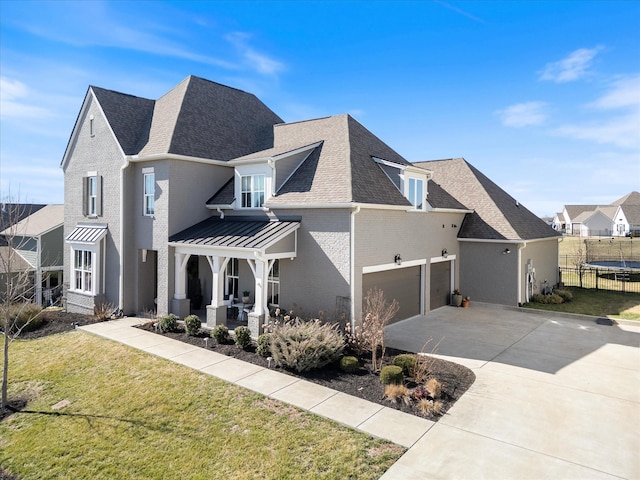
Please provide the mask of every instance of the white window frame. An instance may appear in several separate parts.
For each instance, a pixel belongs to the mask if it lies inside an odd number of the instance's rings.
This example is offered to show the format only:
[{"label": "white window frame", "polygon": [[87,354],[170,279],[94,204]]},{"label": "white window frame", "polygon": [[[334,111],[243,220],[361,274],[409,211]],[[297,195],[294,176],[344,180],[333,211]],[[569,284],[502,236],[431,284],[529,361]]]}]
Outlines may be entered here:
[{"label": "white window frame", "polygon": [[87,212],[88,216],[98,216],[97,209],[98,181],[97,174],[87,177],[87,199],[86,197],[87,205]]},{"label": "white window frame", "polygon": [[[229,296],[233,295],[235,300],[240,297],[238,297],[239,291],[239,262],[238,258],[229,258],[225,271],[225,295]],[[230,290],[230,282],[232,287]]]},{"label": "white window frame", "polygon": [[[155,173],[153,168],[143,168],[143,215],[149,217],[153,217],[155,214]],[[151,191],[146,190],[150,185]],[[149,185],[147,182],[149,178],[151,180]]]},{"label": "white window frame", "polygon": [[[240,175],[240,188],[241,208],[262,208],[266,200],[266,175],[262,174],[253,174],[249,175]],[[258,179],[261,179],[261,187],[260,189]],[[248,185],[245,185],[245,179],[248,179]]]},{"label": "white window frame", "polygon": [[[103,271],[102,260],[100,252],[101,241],[94,245],[78,244],[72,244],[70,252],[71,264],[71,277],[69,289],[71,291],[84,294],[95,295],[100,294],[100,287],[103,281],[101,276]],[[80,264],[78,264],[78,256],[80,260]]]},{"label": "white window frame", "polygon": [[424,189],[425,183],[424,179],[408,176],[406,182],[406,197],[416,210],[425,210],[425,191]]},{"label": "white window frame", "polygon": [[279,306],[280,296],[280,270],[279,259],[275,259],[269,272],[267,283],[267,304],[274,306]]}]

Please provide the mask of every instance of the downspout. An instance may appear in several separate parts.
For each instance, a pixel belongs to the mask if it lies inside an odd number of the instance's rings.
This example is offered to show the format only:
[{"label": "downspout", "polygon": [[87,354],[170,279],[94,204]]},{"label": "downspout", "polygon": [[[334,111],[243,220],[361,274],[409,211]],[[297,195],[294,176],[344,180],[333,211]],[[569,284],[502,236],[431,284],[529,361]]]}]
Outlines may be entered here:
[{"label": "downspout", "polygon": [[528,242],[524,241],[518,244],[518,256],[517,260],[518,264],[517,269],[517,277],[518,299],[518,306],[522,305],[525,302],[522,302],[522,283],[523,279],[522,272],[522,250],[526,247],[527,243]]},{"label": "downspout", "polygon": [[220,214],[220,218],[221,220],[224,219],[224,213],[219,206],[217,207],[216,208],[217,212]]},{"label": "downspout", "polygon": [[353,332],[355,328],[355,217],[360,211],[361,207],[357,204],[350,214],[350,291],[351,299],[350,306],[351,328]]},{"label": "downspout", "polygon": [[37,301],[37,305],[42,306],[42,265],[41,258],[42,254],[41,249],[41,236],[36,236],[36,249],[37,253],[36,264],[35,289],[35,293]]},{"label": "downspout", "polygon": [[120,248],[119,283],[119,296],[118,307],[120,311],[124,311],[124,302],[123,298],[124,294],[124,266],[125,262],[124,259],[125,255],[124,242],[125,234],[124,236],[125,224],[124,211],[125,197],[125,171],[130,165],[130,156],[124,156],[125,163],[120,170],[120,240],[119,244]]}]

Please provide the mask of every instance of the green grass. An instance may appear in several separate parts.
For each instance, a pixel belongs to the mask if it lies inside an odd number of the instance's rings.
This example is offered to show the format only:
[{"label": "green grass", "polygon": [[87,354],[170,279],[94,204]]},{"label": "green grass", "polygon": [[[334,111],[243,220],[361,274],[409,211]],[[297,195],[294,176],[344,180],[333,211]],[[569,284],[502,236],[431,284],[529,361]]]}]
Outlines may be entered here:
[{"label": "green grass", "polygon": [[[82,332],[76,331],[34,340],[13,342],[10,353],[10,397],[28,398],[27,408],[0,421],[0,466],[21,478],[56,479],[220,479],[377,478],[405,452],[401,447],[378,439],[179,365]],[[70,406],[53,411],[51,406],[64,399],[70,400]]]},{"label": "green grass", "polygon": [[640,320],[640,295],[610,291],[586,289],[567,287],[566,289],[572,292],[573,296],[573,301],[556,305],[552,305],[533,303],[524,304],[524,307],[536,309],[599,316],[607,316],[611,318],[615,318],[633,320]]}]

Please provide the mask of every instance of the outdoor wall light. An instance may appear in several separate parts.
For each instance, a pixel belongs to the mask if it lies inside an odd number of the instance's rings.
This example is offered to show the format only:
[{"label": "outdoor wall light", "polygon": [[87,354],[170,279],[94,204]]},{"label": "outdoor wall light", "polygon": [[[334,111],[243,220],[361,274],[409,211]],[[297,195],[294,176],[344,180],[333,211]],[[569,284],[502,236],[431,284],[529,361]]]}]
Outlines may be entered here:
[{"label": "outdoor wall light", "polygon": [[448,254],[448,252],[446,248],[444,250],[443,248],[441,253],[442,257],[447,258]]},{"label": "outdoor wall light", "polygon": [[508,248],[504,248],[506,249],[501,253],[506,254],[510,254],[511,252],[512,251]]},{"label": "outdoor wall light", "polygon": [[396,254],[394,258],[394,262],[398,265],[401,265],[402,260],[400,254]]}]

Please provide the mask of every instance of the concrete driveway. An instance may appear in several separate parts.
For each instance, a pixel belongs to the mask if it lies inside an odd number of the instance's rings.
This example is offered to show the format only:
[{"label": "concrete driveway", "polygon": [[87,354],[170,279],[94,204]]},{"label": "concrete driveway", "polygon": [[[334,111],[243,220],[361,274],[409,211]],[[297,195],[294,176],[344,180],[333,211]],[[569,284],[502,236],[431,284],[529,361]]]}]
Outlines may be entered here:
[{"label": "concrete driveway", "polygon": [[444,307],[429,314],[388,327],[386,339],[389,346],[419,352],[428,338],[433,338],[427,349],[440,342],[436,355],[469,366],[476,375],[476,381],[448,413],[415,443],[404,456],[385,473],[382,479],[535,479],[640,478],[640,322],[625,322],[612,326],[597,325],[594,318],[565,316],[475,303],[469,308]]}]

